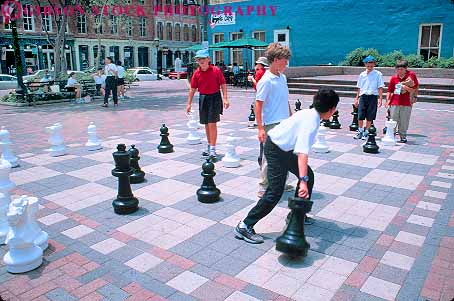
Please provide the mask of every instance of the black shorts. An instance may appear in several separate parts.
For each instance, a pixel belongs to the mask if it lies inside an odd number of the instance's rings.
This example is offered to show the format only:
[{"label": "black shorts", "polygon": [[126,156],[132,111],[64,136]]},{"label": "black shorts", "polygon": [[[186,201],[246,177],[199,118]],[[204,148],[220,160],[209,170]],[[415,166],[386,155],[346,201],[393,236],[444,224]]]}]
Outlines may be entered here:
[{"label": "black shorts", "polygon": [[205,94],[201,94],[199,100],[199,111],[200,123],[202,124],[215,123],[220,121],[220,116],[223,112],[223,106],[222,97],[220,91],[216,93],[207,95]]},{"label": "black shorts", "polygon": [[102,84],[96,84],[96,91],[99,92],[102,86]]},{"label": "black shorts", "polygon": [[124,85],[124,78],[117,78],[117,84],[118,86],[123,85]]},{"label": "black shorts", "polygon": [[377,109],[377,99],[378,99],[377,95],[366,95],[364,94],[360,96],[358,108],[358,118],[359,120],[363,120],[367,119],[367,121],[372,121],[376,119]]}]

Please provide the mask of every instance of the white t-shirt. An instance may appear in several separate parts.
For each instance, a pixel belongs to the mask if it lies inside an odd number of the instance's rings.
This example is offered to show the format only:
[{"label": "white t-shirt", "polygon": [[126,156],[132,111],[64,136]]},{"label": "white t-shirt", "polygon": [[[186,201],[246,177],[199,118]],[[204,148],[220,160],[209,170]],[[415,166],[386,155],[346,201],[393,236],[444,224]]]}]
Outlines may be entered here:
[{"label": "white t-shirt", "polygon": [[118,74],[118,78],[124,78],[125,74],[125,70],[123,66],[116,66],[117,68]]},{"label": "white t-shirt", "polygon": [[283,121],[268,132],[268,136],[271,138],[272,142],[284,151],[292,151],[296,154],[302,153],[308,155],[314,142],[320,125],[320,114],[314,109],[305,109],[295,113],[289,118]]},{"label": "white t-shirt", "polygon": [[71,76],[69,79],[68,77],[67,86],[69,87],[73,87],[76,83],[77,85],[77,80],[72,78]]},{"label": "white t-shirt", "polygon": [[277,76],[267,70],[257,85],[256,100],[263,102],[262,115],[262,121],[264,125],[267,125],[280,122],[289,117],[289,106],[288,102],[289,92],[286,77],[283,73]]},{"label": "white t-shirt", "polygon": [[378,90],[379,88],[383,88],[385,86],[383,80],[382,74],[381,72],[374,69],[370,72],[364,71],[359,75],[357,83],[357,88],[360,88],[360,96],[364,94],[369,95],[379,95]]},{"label": "white t-shirt", "polygon": [[118,69],[116,65],[112,63],[105,65],[104,72],[105,75],[108,76],[115,76],[114,71],[118,71]]}]

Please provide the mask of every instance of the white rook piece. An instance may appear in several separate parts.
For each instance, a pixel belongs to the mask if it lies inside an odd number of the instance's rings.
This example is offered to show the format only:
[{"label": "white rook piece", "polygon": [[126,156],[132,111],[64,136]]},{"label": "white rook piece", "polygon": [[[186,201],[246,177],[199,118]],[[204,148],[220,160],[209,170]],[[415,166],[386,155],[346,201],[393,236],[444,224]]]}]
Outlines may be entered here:
[{"label": "white rook piece", "polygon": [[188,144],[192,145],[199,144],[201,143],[201,139],[197,132],[197,130],[199,127],[199,122],[196,120],[195,119],[193,114],[191,113],[189,114],[188,115],[189,121],[187,122],[187,126],[189,130],[189,133],[186,139],[188,143]]},{"label": "white rook piece", "polygon": [[383,144],[386,146],[392,146],[396,145],[395,135],[394,134],[394,130],[398,122],[391,120],[385,122],[385,125],[387,129],[386,132],[385,136],[382,140]]},{"label": "white rook piece", "polygon": [[5,265],[8,272],[13,273],[24,273],[35,269],[42,264],[43,250],[34,244],[34,238],[29,230],[28,223],[27,206],[28,206],[26,198],[18,198],[11,202],[7,216],[10,229],[6,241],[9,250],[5,255],[3,259]]},{"label": "white rook piece", "polygon": [[329,147],[326,141],[326,127],[322,125],[319,128],[316,139],[316,143],[312,146],[312,150],[317,153],[325,153],[329,152]]},{"label": "white rook piece", "polygon": [[21,198],[25,199],[28,205],[27,207],[28,221],[28,227],[31,235],[33,239],[34,244],[41,248],[43,251],[48,248],[48,234],[41,229],[37,221],[37,214],[39,210],[39,202],[38,198],[34,197],[29,197],[24,194]]},{"label": "white rook piece", "polygon": [[12,167],[16,167],[19,166],[17,157],[12,153],[11,148],[10,134],[8,130],[7,130],[5,126],[2,126],[0,132],[0,145],[2,153],[1,159],[8,161],[11,165]]},{"label": "white rook piece", "polygon": [[87,129],[88,137],[88,141],[86,144],[87,149],[88,151],[92,151],[102,149],[101,141],[97,139],[97,129],[95,124],[93,123],[95,122],[90,122],[90,123]]},{"label": "white rook piece", "polygon": [[11,165],[8,161],[4,160],[0,160],[0,244],[4,244],[9,230],[7,219],[7,213],[10,202],[10,192],[16,185],[10,180],[9,175],[11,171]]},{"label": "white rook piece", "polygon": [[232,134],[231,133],[227,139],[226,149],[227,147],[226,153],[222,160],[224,167],[231,168],[236,168],[240,166],[240,158],[236,152],[236,149],[238,138],[232,136],[234,135]]},{"label": "white rook piece", "polygon": [[62,134],[62,130],[63,126],[59,123],[55,123],[54,125],[47,127],[46,126],[46,131],[50,134],[49,143],[51,144],[51,148],[49,149],[48,150],[53,157],[65,155],[66,153],[66,148],[64,144],[64,140]]}]

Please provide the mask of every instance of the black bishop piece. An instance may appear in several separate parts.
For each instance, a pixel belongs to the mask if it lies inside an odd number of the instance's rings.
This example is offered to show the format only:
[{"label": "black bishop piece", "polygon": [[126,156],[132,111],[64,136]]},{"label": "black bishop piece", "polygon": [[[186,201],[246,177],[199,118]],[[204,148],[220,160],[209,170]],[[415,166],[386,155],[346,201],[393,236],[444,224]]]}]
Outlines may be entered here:
[{"label": "black bishop piece", "polygon": [[251,110],[248,119],[250,122],[254,122],[255,121],[255,117],[254,106],[255,105],[251,104],[250,109]]},{"label": "black bishop piece", "polygon": [[299,99],[297,99],[297,101],[295,103],[295,112],[297,112],[301,110],[301,105],[302,105]]},{"label": "black bishop piece", "polygon": [[114,208],[115,213],[123,215],[132,213],[138,210],[138,206],[139,202],[137,198],[135,198],[132,192],[129,177],[133,174],[133,170],[130,166],[130,153],[126,151],[126,147],[125,144],[117,144],[117,151],[113,153],[113,157],[115,162],[115,169],[112,170],[112,175],[118,178],[118,193],[117,197],[112,204]]}]

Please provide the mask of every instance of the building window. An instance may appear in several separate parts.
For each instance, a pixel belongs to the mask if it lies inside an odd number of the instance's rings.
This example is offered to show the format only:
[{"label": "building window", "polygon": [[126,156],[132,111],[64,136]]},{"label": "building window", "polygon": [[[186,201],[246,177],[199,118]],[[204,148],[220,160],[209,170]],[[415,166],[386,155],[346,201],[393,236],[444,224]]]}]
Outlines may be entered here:
[{"label": "building window", "polygon": [[191,29],[192,37],[192,42],[197,42],[197,29],[195,25],[192,25]]},{"label": "building window", "polygon": [[156,29],[157,31],[156,36],[159,38],[157,39],[163,40],[163,25],[160,21],[159,23],[158,21]]},{"label": "building window", "polygon": [[156,0],[156,10],[162,12],[163,10],[163,1],[161,0]]},{"label": "building window", "polygon": [[95,19],[95,33],[98,34],[102,34],[103,32],[103,20],[102,16],[96,16]]},{"label": "building window", "polygon": [[87,27],[86,16],[85,14],[83,15],[78,15],[77,18],[77,29],[78,33],[87,33]]},{"label": "building window", "polygon": [[141,17],[140,20],[140,35],[141,37],[145,37],[146,35],[146,21],[145,17]]},{"label": "building window", "polygon": [[[254,51],[254,57],[253,59],[254,61],[258,59],[259,57],[264,56],[266,48],[255,48]],[[265,42],[265,31],[257,31],[253,32],[253,38],[261,41]]]},{"label": "building window", "polygon": [[42,19],[42,31],[45,32],[52,32],[52,16],[48,14],[46,16],[43,12],[41,13]]},{"label": "building window", "polygon": [[172,25],[171,23],[167,23],[166,26],[166,38],[167,40],[171,40],[173,39],[172,34]]},{"label": "building window", "polygon": [[[239,65],[243,65],[243,49],[241,48],[232,48],[231,53],[231,63],[236,63]],[[231,41],[241,39],[242,37],[242,33],[232,33],[231,36]]]},{"label": "building window", "polygon": [[442,24],[422,24],[420,27],[419,54],[423,56],[425,60],[427,60],[432,57],[440,57],[440,51],[442,32]]},{"label": "building window", "polygon": [[174,3],[174,11],[176,15],[177,13],[177,15],[181,13],[180,1],[179,0],[175,0]]},{"label": "building window", "polygon": [[175,40],[177,41],[181,41],[181,28],[180,24],[176,24],[175,27]]},{"label": "building window", "polygon": [[134,26],[132,17],[128,17],[125,30],[127,35],[130,36],[134,35],[133,34],[133,28]]},{"label": "building window", "polygon": [[34,20],[33,9],[32,5],[24,5],[23,20],[23,25],[24,31],[33,31],[35,30],[34,25]]},{"label": "building window", "polygon": [[189,26],[186,24],[185,23],[183,30],[183,40],[185,41],[189,41]]},{"label": "building window", "polygon": [[111,34],[115,34],[114,35],[118,34],[118,28],[119,20],[118,16],[111,15],[110,18],[110,20]]},{"label": "building window", "polygon": [[[220,51],[214,51],[214,61],[217,62],[224,62],[225,60],[224,55],[224,51],[222,50],[218,50]],[[224,40],[224,33],[214,33],[213,36],[213,40],[214,44],[225,41]]]}]

